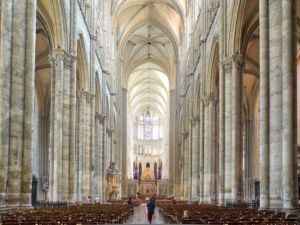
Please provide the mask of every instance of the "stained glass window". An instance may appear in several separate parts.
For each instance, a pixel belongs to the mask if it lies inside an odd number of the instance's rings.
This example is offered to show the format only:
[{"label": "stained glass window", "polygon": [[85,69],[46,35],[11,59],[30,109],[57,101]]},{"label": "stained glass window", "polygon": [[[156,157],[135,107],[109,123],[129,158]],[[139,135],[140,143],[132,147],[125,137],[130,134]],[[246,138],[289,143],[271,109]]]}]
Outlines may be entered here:
[{"label": "stained glass window", "polygon": [[151,120],[151,116],[149,110],[148,110],[146,114],[145,123],[145,139],[152,139],[152,129]]},{"label": "stained glass window", "polygon": [[146,113],[144,115],[143,113],[139,114],[136,120],[137,124],[138,125],[134,128],[138,130],[134,133],[137,133],[136,137],[139,139],[152,140],[156,140],[160,138],[162,138],[162,125],[160,119],[158,115],[152,112],[148,109]]}]

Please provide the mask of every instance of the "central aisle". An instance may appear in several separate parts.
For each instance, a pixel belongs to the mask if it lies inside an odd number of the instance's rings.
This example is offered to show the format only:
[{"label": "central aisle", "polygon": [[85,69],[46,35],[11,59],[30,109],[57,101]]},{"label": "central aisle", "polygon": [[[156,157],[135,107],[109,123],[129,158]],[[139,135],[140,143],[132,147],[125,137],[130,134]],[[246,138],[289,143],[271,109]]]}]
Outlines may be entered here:
[{"label": "central aisle", "polygon": [[[140,206],[134,207],[134,211],[133,215],[129,217],[125,224],[148,224],[147,217],[147,213],[146,204],[141,204]],[[163,224],[165,223],[163,218],[159,213],[159,211],[157,205],[155,209],[155,213],[153,216],[152,224]]]}]

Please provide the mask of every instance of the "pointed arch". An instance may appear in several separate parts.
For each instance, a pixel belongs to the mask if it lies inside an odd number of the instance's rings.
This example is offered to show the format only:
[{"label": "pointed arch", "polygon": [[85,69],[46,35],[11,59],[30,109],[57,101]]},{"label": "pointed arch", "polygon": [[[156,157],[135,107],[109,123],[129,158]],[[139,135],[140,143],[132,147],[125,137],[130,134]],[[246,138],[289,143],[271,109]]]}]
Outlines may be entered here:
[{"label": "pointed arch", "polygon": [[77,75],[78,89],[79,91],[86,90],[87,90],[88,80],[88,76],[87,76],[89,73],[88,60],[87,53],[83,36],[84,35],[80,34],[77,46]]},{"label": "pointed arch", "polygon": [[207,74],[206,81],[207,85],[205,85],[207,88],[207,90],[205,90],[207,95],[212,94],[214,93],[216,88],[218,85],[219,67],[219,43],[217,38],[215,37],[214,36],[212,43],[211,49],[211,53],[209,57],[208,69]]},{"label": "pointed arch", "polygon": [[234,2],[233,0],[232,12],[231,14],[232,16],[230,20],[230,25],[228,35],[229,33],[228,43],[228,47],[227,51],[229,54],[229,56],[235,54],[240,53],[241,43],[242,31],[243,19],[242,19],[244,14],[246,3],[246,1],[240,0],[235,0]]},{"label": "pointed arch", "polygon": [[101,113],[102,107],[102,97],[101,93],[102,93],[100,84],[98,72],[96,72],[96,80],[95,89],[96,87],[95,94],[95,107],[96,113]]},{"label": "pointed arch", "polygon": [[40,21],[42,21],[44,26],[47,28],[47,32],[51,38],[51,47],[53,48],[57,48],[68,49],[67,27],[66,20],[67,22],[66,15],[65,5],[64,1],[54,0],[50,1],[46,0],[41,0],[37,1],[37,15]]}]

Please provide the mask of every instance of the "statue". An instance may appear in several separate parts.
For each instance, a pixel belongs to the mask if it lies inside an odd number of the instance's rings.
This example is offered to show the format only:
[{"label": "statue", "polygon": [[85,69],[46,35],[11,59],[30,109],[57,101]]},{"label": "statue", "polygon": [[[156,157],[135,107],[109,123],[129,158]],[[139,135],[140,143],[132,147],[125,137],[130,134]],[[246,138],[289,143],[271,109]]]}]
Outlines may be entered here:
[{"label": "statue", "polygon": [[135,161],[134,159],[133,166],[133,179],[136,180],[138,179],[138,168],[137,157]]},{"label": "statue", "polygon": [[155,182],[157,182],[157,180],[158,176],[156,175],[158,175],[157,172],[157,164],[155,161],[154,166],[154,172]]},{"label": "statue", "polygon": [[142,173],[142,164],[143,163],[139,162],[138,176],[139,183],[140,185]]},{"label": "statue", "polygon": [[110,164],[109,168],[112,170],[115,170],[115,162],[113,160]]},{"label": "statue", "polygon": [[48,192],[49,188],[49,178],[47,174],[44,174],[42,178],[42,190],[46,192]]},{"label": "statue", "polygon": [[159,159],[158,168],[158,180],[161,180],[162,178],[162,163],[161,159]]},{"label": "statue", "polygon": [[116,174],[114,173],[119,174],[120,172],[118,168],[117,168],[115,163],[113,160],[112,163],[111,161],[108,169],[107,172],[109,174]]}]

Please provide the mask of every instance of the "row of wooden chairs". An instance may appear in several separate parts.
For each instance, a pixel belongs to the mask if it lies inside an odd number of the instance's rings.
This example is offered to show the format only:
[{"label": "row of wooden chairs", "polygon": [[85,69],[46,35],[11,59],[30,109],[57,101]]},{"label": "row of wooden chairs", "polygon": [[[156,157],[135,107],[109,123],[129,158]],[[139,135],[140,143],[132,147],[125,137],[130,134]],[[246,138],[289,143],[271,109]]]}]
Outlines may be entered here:
[{"label": "row of wooden chairs", "polygon": [[258,206],[255,201],[250,201],[248,202],[244,201],[246,202],[226,202],[226,207],[229,208],[250,208],[254,209],[259,207]]},{"label": "row of wooden chairs", "polygon": [[64,201],[53,202],[51,201],[37,201],[33,204],[34,208],[57,208],[64,207],[68,206],[68,202]]},{"label": "row of wooden chairs", "polygon": [[35,210],[26,210],[14,212],[8,212],[0,214],[1,223],[4,225],[21,224],[19,225],[36,224],[50,225],[59,224],[73,225],[78,224],[119,224],[125,222],[129,216],[133,214],[133,206],[129,205],[118,204],[106,205],[76,205],[64,207],[56,208],[42,208]]},{"label": "row of wooden chairs", "polygon": [[163,217],[171,223],[181,224],[179,223],[188,224],[266,224],[282,224],[291,225],[297,224],[297,215],[291,215],[286,217],[285,213],[280,212],[264,211],[259,211],[256,209],[252,209],[238,208],[232,209],[224,207],[220,207],[215,205],[209,205],[201,204],[203,205],[189,204],[167,205],[162,204],[160,207],[160,212]]}]

